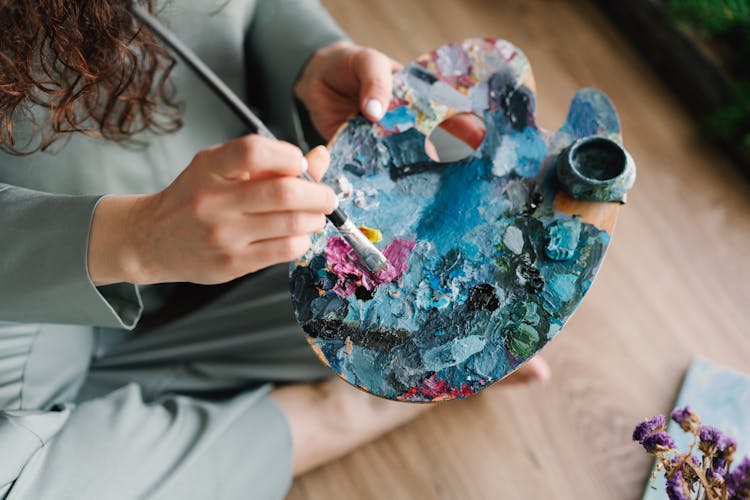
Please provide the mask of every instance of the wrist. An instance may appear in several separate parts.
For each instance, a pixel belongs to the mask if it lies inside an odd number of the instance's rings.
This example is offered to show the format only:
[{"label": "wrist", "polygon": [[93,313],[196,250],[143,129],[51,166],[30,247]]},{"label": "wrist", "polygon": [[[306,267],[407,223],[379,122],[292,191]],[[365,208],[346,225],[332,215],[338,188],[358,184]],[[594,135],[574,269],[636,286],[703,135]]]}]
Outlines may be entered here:
[{"label": "wrist", "polygon": [[143,265],[142,246],[138,244],[138,234],[142,234],[142,230],[138,227],[142,221],[137,217],[138,206],[148,197],[144,195],[110,195],[102,198],[95,209],[89,236],[88,255],[88,265],[89,277],[96,286],[125,282],[137,284],[142,284],[150,281]]}]

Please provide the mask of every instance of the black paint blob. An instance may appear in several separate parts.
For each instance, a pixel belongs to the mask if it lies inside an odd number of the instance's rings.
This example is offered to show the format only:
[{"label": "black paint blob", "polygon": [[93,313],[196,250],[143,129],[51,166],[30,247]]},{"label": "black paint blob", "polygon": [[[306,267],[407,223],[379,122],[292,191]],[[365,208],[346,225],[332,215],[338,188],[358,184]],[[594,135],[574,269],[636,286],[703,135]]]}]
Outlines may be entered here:
[{"label": "black paint blob", "polygon": [[369,290],[364,287],[360,286],[356,288],[355,292],[355,296],[359,299],[365,301],[370,300],[372,299],[374,294],[374,290]]},{"label": "black paint blob", "polygon": [[359,325],[350,323],[340,320],[311,319],[303,324],[303,329],[310,337],[331,340],[345,340],[348,336],[352,343],[359,346],[383,352],[389,352],[396,347],[408,343],[411,334],[407,330],[382,327],[361,330]]},{"label": "black paint blob", "polygon": [[471,288],[468,303],[469,310],[476,311],[482,309],[493,311],[499,307],[499,300],[495,293],[494,286],[484,283],[475,286]]}]

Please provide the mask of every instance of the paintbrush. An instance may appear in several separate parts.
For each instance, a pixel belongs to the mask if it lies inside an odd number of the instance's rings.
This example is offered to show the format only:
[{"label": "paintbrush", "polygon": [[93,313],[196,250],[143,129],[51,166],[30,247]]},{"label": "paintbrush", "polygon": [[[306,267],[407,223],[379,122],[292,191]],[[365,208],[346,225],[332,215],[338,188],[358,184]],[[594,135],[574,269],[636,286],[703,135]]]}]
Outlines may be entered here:
[{"label": "paintbrush", "polygon": [[[179,56],[211,90],[215,92],[234,113],[253,131],[259,135],[271,138],[276,138],[265,125],[231,89],[188,47],[173,33],[148,13],[149,12],[134,0],[130,2],[131,12],[159,38]],[[332,213],[327,215],[328,220],[332,223],[351,246],[368,269],[373,272],[384,270],[388,264],[387,259],[367,238],[340,208],[336,208]],[[307,172],[302,172],[301,177],[307,181],[316,182]]]}]

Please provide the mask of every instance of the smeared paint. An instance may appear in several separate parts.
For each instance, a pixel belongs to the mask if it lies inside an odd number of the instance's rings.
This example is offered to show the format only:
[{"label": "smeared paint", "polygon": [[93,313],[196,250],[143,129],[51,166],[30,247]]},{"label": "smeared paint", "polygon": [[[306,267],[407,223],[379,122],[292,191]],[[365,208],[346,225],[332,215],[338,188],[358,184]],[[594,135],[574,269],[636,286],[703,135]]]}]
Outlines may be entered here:
[{"label": "smeared paint", "polygon": [[456,388],[452,387],[444,380],[437,378],[437,374],[434,374],[422,382],[419,387],[411,388],[396,398],[405,401],[416,401],[420,402],[427,401],[437,401],[458,398],[462,398],[472,394],[475,392],[468,383]]},{"label": "smeared paint", "polygon": [[378,285],[395,281],[401,277],[407,268],[406,262],[410,253],[416,242],[404,239],[396,239],[389,243],[383,253],[388,261],[388,266],[385,270],[373,273],[363,266],[360,259],[352,247],[348,244],[344,238],[336,236],[329,239],[325,249],[326,260],[331,271],[338,279],[332,289],[337,294],[346,297],[356,292],[359,287],[367,291],[373,291]]},{"label": "smeared paint", "polygon": [[506,345],[510,353],[520,358],[527,358],[531,356],[536,352],[538,343],[540,339],[538,332],[534,327],[525,323],[521,323],[510,328],[507,333],[506,341]]},{"label": "smeared paint", "polygon": [[337,177],[335,181],[339,199],[348,199],[352,194],[353,188],[351,183],[344,175]]},{"label": "smeared paint", "polygon": [[518,227],[514,226],[509,226],[506,230],[503,237],[503,244],[513,253],[519,255],[523,250],[523,233]]},{"label": "smeared paint", "polygon": [[549,283],[549,289],[560,301],[565,302],[570,301],[575,293],[575,289],[577,280],[577,276],[574,274],[558,274],[553,276]]},{"label": "smeared paint", "polygon": [[473,310],[485,309],[492,311],[496,310],[500,305],[498,297],[496,296],[494,287],[489,284],[482,284],[472,287],[468,301],[469,308]]},{"label": "smeared paint", "polygon": [[457,365],[483,349],[486,343],[485,339],[477,335],[473,335],[456,339],[447,344],[443,344],[424,352],[422,356],[424,367],[428,370],[437,371],[448,367]]},{"label": "smeared paint", "polygon": [[[359,116],[352,118],[331,147],[332,160],[325,180],[346,192],[344,178],[351,183],[351,194],[340,202],[352,218],[380,231],[367,236],[388,243],[384,252],[391,265],[384,273],[370,274],[331,227],[313,237],[313,248],[292,268],[291,287],[295,312],[316,352],[346,381],[383,397],[417,402],[465,397],[494,383],[531,357],[559,332],[590,286],[609,242],[609,234],[552,208],[559,186],[554,175],[556,155],[579,137],[592,133],[619,141],[619,122],[608,98],[590,88],[580,91],[573,100],[566,124],[554,134],[546,134],[535,126],[535,94],[524,84],[529,74],[528,60],[511,44],[502,40],[474,39],[441,47],[394,74],[394,94],[390,109],[377,125]],[[434,126],[458,111],[470,111],[483,118],[487,134],[480,147],[466,159],[450,163],[436,163],[426,155],[423,142]]]},{"label": "smeared paint", "polygon": [[545,253],[550,259],[559,261],[569,259],[574,253],[578,245],[578,241],[581,231],[581,224],[579,219],[575,218],[571,220],[556,220],[547,226]]},{"label": "smeared paint", "polygon": [[416,112],[407,106],[400,106],[387,112],[379,122],[379,124],[385,131],[401,132],[409,128],[413,127],[416,116]]}]

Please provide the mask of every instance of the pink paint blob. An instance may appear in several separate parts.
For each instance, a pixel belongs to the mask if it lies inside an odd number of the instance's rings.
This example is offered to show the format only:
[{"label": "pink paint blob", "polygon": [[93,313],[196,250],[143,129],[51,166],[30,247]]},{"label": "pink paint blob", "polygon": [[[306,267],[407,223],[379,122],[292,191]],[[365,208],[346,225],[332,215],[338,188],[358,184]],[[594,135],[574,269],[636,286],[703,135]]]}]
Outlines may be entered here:
[{"label": "pink paint blob", "polygon": [[467,383],[459,387],[451,387],[447,381],[442,379],[438,379],[436,372],[428,378],[423,380],[417,387],[412,387],[402,394],[398,396],[398,399],[408,401],[422,401],[426,398],[430,400],[435,400],[459,398],[467,397],[475,392]]},{"label": "pink paint blob", "polygon": [[374,290],[378,285],[393,282],[399,279],[408,268],[406,262],[416,243],[410,240],[397,238],[389,243],[383,253],[388,261],[388,267],[382,271],[373,273],[366,269],[352,247],[341,237],[336,236],[329,239],[326,246],[325,253],[329,268],[338,278],[333,290],[337,294],[346,297],[354,293],[358,287],[362,287],[369,291]]}]

